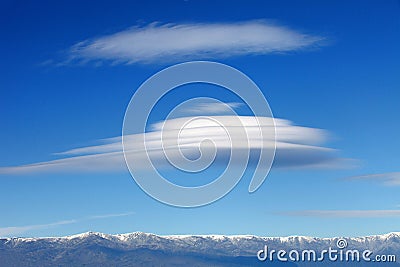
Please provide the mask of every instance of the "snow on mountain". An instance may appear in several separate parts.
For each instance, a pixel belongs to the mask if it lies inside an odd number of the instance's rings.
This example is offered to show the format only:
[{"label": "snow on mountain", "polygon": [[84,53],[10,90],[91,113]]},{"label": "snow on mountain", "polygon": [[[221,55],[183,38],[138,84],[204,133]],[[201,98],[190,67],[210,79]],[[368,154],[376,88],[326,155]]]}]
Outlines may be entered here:
[{"label": "snow on mountain", "polygon": [[[300,236],[278,237],[261,237],[250,235],[165,235],[165,236],[139,232],[112,235],[96,232],[87,232],[85,233],[62,237],[26,238],[10,238],[0,239],[0,247],[15,248],[40,242],[55,246],[64,246],[81,245],[87,243],[93,243],[105,245],[113,247],[129,249],[144,248],[173,251],[177,250],[201,252],[207,252],[211,250],[222,255],[252,255],[266,244],[270,247],[276,249],[323,249],[330,246],[335,248],[338,237],[332,238],[323,238]],[[368,249],[378,251],[394,250],[400,252],[400,232],[387,233],[388,234],[346,238],[348,244],[348,248],[361,249]]]}]

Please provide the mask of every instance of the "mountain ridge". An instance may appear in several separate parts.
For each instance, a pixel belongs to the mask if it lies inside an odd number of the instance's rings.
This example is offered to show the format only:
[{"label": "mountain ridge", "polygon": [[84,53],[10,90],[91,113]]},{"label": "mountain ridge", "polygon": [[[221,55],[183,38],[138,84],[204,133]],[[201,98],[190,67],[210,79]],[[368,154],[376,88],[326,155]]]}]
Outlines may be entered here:
[{"label": "mountain ridge", "polygon": [[[370,250],[375,254],[396,255],[396,258],[400,258],[400,232],[392,232],[387,234],[345,238],[339,237],[325,238],[302,236],[272,237],[261,237],[253,235],[158,235],[149,233],[139,232],[112,235],[98,232],[87,232],[79,234],[61,237],[50,237],[28,238],[15,237],[0,239],[0,267],[2,262],[6,262],[6,266],[38,266],[63,266],[180,266],[257,266],[266,263],[258,261],[256,253],[267,245],[271,249],[288,251],[295,249],[300,251],[310,249],[321,251],[330,247],[338,249],[337,242],[342,239],[346,240],[347,249]],[[287,265],[285,266],[313,266],[318,263],[299,263]],[[343,262],[337,263],[324,262],[324,266],[343,266]],[[381,266],[399,266],[398,262],[385,264]],[[346,264],[344,266],[355,266]]]}]

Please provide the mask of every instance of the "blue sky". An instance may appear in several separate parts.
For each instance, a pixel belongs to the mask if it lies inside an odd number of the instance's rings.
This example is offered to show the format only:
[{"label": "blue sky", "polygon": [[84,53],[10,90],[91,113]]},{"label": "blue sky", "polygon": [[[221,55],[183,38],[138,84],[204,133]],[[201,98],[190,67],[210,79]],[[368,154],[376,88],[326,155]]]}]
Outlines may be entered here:
[{"label": "blue sky", "polygon": [[[400,51],[399,18],[400,6],[398,1],[305,2],[285,1],[273,2],[186,1],[131,3],[112,1],[105,3],[54,2],[27,3],[7,1],[0,4],[2,26],[0,93],[0,119],[2,126],[0,133],[0,186],[2,193],[0,236],[40,236],[67,235],[91,230],[112,233],[140,231],[162,234],[252,234],[268,236],[302,235],[325,236],[355,236],[399,231],[400,201],[398,192],[400,184],[399,163],[399,90]],[[7,167],[50,161],[68,156],[54,154],[77,148],[96,146],[102,139],[120,136],[125,110],[136,89],[149,77],[164,68],[188,60],[212,60],[233,66],[248,75],[264,93],[275,116],[308,129],[323,129],[327,135],[320,147],[337,149],[336,159],[341,163],[325,167],[273,167],[269,176],[259,190],[252,194],[246,192],[251,177],[247,174],[232,192],[215,203],[199,208],[185,209],[168,206],[149,197],[136,185],[125,167],[96,171],[101,166],[88,162],[88,171],[75,170],[73,166],[46,171],[7,171]],[[216,28],[238,27],[243,24],[250,26],[242,34],[249,33],[255,27],[271,26],[276,31],[277,45],[273,46],[256,33],[245,37],[243,42],[229,47],[217,37],[211,38],[207,33]],[[171,102],[160,103],[162,111],[172,107],[167,105],[192,96],[215,96],[232,103],[237,100],[209,86],[190,89],[170,96]],[[126,30],[137,46],[127,46],[127,52],[90,49],[90,45],[109,37],[120,37]],[[167,38],[158,44],[146,45],[141,34],[152,27]],[[170,43],[172,33],[179,35],[183,27],[188,40],[197,39],[193,47],[183,41]],[[112,42],[125,46],[126,38],[110,38]],[[160,110],[151,123],[157,122],[163,115]],[[191,49],[186,51],[177,49],[183,44]],[[246,47],[249,38],[257,45]],[[245,108],[238,108],[238,112],[246,113]]]}]

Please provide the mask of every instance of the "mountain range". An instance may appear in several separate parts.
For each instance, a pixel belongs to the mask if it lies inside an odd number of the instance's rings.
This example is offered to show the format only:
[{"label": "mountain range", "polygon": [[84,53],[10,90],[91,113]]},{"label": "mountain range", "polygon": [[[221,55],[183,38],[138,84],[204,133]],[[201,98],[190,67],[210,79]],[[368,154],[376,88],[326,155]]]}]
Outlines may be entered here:
[{"label": "mountain range", "polygon": [[[342,238],[323,238],[299,236],[279,237],[261,237],[250,235],[175,235],[163,236],[139,232],[113,235],[95,232],[88,232],[76,235],[61,237],[27,238],[6,238],[0,239],[0,266],[139,266],[292,266],[395,266],[400,267],[400,232],[361,237]],[[373,252],[371,259],[376,255],[395,255],[397,262],[360,262],[330,261],[326,259],[322,262],[294,261],[282,262],[276,259],[261,261],[257,258],[257,252],[268,246],[269,251],[274,250],[284,250],[288,253],[294,249],[300,252],[311,249],[319,252],[330,247],[338,250],[337,242],[341,240],[345,240],[347,246],[343,249],[364,251],[369,250]]]}]

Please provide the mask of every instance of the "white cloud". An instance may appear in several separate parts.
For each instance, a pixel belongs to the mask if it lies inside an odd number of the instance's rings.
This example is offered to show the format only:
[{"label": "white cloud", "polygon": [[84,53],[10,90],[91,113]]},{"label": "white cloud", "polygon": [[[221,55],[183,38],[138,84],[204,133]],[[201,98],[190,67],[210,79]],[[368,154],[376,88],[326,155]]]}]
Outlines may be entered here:
[{"label": "white cloud", "polygon": [[282,215],[295,216],[313,217],[328,218],[371,218],[378,217],[376,218],[383,217],[400,217],[400,210],[304,210],[302,211],[297,211],[285,212],[281,213]]},{"label": "white cloud", "polygon": [[152,23],[146,26],[135,26],[116,33],[82,41],[72,46],[69,51],[69,61],[79,61],[83,62],[92,61],[100,62],[105,60],[117,64],[145,63],[157,61],[171,61],[218,58],[233,56],[294,51],[320,45],[324,38],[299,32],[284,26],[280,26],[261,20],[236,23],[201,23],[179,24],[168,24]]},{"label": "white cloud", "polygon": [[113,214],[97,215],[91,216],[87,219],[102,219],[107,218],[120,217],[127,216],[135,214],[134,212],[126,212],[124,213]]},{"label": "white cloud", "polygon": [[174,108],[168,115],[168,119],[178,118],[183,117],[198,116],[233,115],[237,115],[239,112],[235,112],[246,105],[244,103],[236,102],[223,102],[219,100],[211,98],[205,97],[196,97],[183,102],[176,106]]},{"label": "white cloud", "polygon": [[[162,168],[166,163],[164,149],[173,150],[177,148],[177,134],[179,134],[179,146],[184,149],[184,154],[189,156],[198,154],[200,145],[202,149],[215,149],[221,155],[228,157],[231,150],[240,151],[250,148],[250,153],[258,153],[261,149],[269,149],[274,146],[273,135],[260,137],[257,121],[268,132],[273,133],[273,127],[275,123],[276,135],[276,155],[273,167],[296,168],[317,168],[338,167],[338,164],[343,164],[345,160],[338,158],[336,149],[327,148],[320,145],[326,142],[328,134],[325,130],[292,125],[291,121],[280,119],[274,119],[263,117],[258,118],[246,116],[215,116],[209,118],[214,119],[226,126],[224,128],[211,123],[212,120],[204,119],[193,120],[182,132],[179,127],[196,117],[177,118],[154,124],[150,127],[151,131],[144,134],[149,157],[155,161],[156,166]],[[0,168],[0,174],[16,174],[40,172],[98,172],[127,170],[122,150],[121,136],[108,139],[103,139],[100,145],[84,147],[70,150],[61,153],[65,158],[25,165]],[[134,160],[139,169],[143,160],[146,155],[145,151],[135,150],[136,143],[143,139],[143,134],[127,135],[125,144],[131,149],[126,149],[126,153],[131,153]],[[245,129],[246,137],[239,135],[240,129]],[[237,142],[233,146],[230,142],[231,138],[236,138]],[[210,139],[215,143],[203,143],[203,139]],[[171,153],[172,158],[181,156]],[[228,131],[230,136],[225,135]]]},{"label": "white cloud", "polygon": [[124,213],[114,214],[96,215],[84,218],[70,220],[66,220],[60,221],[44,224],[40,224],[21,226],[0,227],[0,237],[3,236],[13,236],[35,230],[47,229],[48,228],[71,224],[74,224],[82,221],[91,220],[102,219],[116,217],[128,216],[134,214],[133,212],[128,212]]},{"label": "white cloud", "polygon": [[370,180],[383,183],[384,185],[391,186],[400,186],[400,172],[392,172],[390,173],[370,174],[345,178],[345,179],[350,180]]}]

